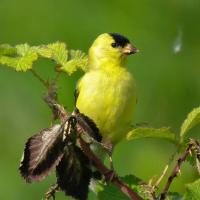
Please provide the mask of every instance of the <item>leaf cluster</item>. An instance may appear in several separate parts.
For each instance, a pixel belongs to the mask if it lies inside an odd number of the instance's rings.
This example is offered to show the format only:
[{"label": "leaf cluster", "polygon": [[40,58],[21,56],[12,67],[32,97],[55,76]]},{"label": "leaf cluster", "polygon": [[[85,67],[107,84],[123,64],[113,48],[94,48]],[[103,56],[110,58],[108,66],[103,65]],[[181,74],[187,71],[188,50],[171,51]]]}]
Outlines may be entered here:
[{"label": "leaf cluster", "polygon": [[63,71],[69,74],[70,75],[79,69],[84,70],[82,71],[87,71],[88,61],[87,55],[81,51],[79,50],[69,50],[66,48],[66,44],[62,42],[55,42],[55,43],[44,45],[35,46],[31,46],[27,43],[14,46],[11,46],[7,44],[4,44],[0,45],[0,64],[10,67],[19,72],[25,72],[33,68],[33,63],[41,57],[41,58],[45,58],[53,60],[55,63],[57,72],[58,71]]}]

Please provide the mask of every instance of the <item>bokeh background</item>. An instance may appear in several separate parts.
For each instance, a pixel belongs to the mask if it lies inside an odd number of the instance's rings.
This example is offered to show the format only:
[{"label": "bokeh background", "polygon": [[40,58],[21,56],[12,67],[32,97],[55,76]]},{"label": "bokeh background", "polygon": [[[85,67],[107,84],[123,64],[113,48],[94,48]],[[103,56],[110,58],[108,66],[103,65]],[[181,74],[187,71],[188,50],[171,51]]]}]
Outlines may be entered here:
[{"label": "bokeh background", "polygon": [[[189,111],[200,104],[200,0],[169,0],[165,1],[155,0],[145,0],[141,1],[131,0],[103,0],[99,1],[87,0],[83,1],[77,0],[0,0],[0,43],[8,43],[13,45],[27,42],[32,45],[44,44],[59,41],[65,41],[70,49],[80,49],[86,52],[97,35],[104,32],[116,32],[126,35],[141,51],[136,55],[129,57],[129,69],[134,75],[137,82],[138,94],[138,103],[134,123],[147,123],[152,127],[171,126],[172,130],[178,133],[181,124]],[[29,137],[43,128],[50,126],[51,122],[51,113],[43,101],[42,98],[45,91],[43,87],[30,73],[17,73],[6,67],[0,65],[0,200],[31,200],[42,199],[43,194],[55,179],[54,175],[40,183],[30,185],[26,184],[19,175],[18,168],[25,141]],[[134,174],[147,181],[153,177],[160,174],[174,151],[174,146],[165,141],[150,139],[123,141],[116,148],[114,155],[114,165],[119,175]],[[76,82],[82,74],[78,72],[70,77],[63,75],[59,83],[59,94],[60,102],[70,110],[73,110],[73,92]],[[172,184],[172,191],[183,192],[186,184],[198,177],[195,171],[187,162],[183,167],[182,175]],[[53,62],[41,60],[36,63],[35,68],[43,77],[49,78],[53,76]],[[191,137],[199,137],[200,129],[196,128],[191,133]],[[63,194],[59,192],[57,199],[66,199]]]}]

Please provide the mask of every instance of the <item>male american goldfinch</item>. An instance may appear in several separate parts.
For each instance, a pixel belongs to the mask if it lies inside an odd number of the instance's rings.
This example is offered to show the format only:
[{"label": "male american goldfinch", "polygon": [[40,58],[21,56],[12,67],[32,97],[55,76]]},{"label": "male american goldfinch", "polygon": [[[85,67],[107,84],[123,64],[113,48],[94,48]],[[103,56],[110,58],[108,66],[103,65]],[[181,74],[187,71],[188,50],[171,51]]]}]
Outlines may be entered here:
[{"label": "male american goldfinch", "polygon": [[137,49],[131,45],[130,41],[125,37],[116,33],[104,33],[97,37],[97,38],[89,49],[89,70],[78,82],[76,93],[76,108],[82,113],[93,120],[103,138],[103,141],[109,141],[113,145],[120,141],[126,134],[131,126],[132,116],[135,109],[136,101],[136,88],[134,79],[131,73],[127,70],[126,65],[127,56],[136,53]]}]

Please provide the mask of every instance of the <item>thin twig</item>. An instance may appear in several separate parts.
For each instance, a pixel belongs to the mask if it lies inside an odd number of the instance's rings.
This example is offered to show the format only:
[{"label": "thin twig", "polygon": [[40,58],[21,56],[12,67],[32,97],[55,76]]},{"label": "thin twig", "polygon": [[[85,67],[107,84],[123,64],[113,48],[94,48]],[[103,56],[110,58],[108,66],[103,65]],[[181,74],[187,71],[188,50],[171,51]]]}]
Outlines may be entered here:
[{"label": "thin twig", "polygon": [[156,182],[153,186],[152,189],[152,193],[156,193],[155,192],[157,189],[160,183],[165,176],[168,169],[169,165],[166,165],[162,173]]},{"label": "thin twig", "polygon": [[59,189],[59,187],[57,183],[53,185],[52,185],[46,193],[44,199],[45,200],[49,200],[52,196],[53,200],[55,200],[55,194]]},{"label": "thin twig", "polygon": [[159,188],[159,186],[161,182],[166,175],[168,169],[171,164],[174,160],[175,158],[176,153],[177,155],[177,151],[175,151],[171,156],[169,160],[167,165],[165,166],[164,170],[163,170],[161,175],[158,179],[154,184],[154,186],[152,183],[152,187],[151,191],[152,195],[154,195],[155,197],[156,190],[160,189]]},{"label": "thin twig", "polygon": [[34,76],[35,77],[47,88],[49,87],[49,85],[48,81],[44,80],[35,70],[31,69],[30,70]]},{"label": "thin twig", "polygon": [[160,196],[160,200],[164,200],[166,197],[170,186],[174,178],[177,177],[180,172],[180,168],[182,164],[186,159],[188,155],[190,155],[191,152],[195,146],[195,144],[193,140],[191,140],[190,143],[189,143],[187,148],[184,152],[179,158],[177,161],[177,163],[174,168],[171,174],[168,179],[166,184]]}]

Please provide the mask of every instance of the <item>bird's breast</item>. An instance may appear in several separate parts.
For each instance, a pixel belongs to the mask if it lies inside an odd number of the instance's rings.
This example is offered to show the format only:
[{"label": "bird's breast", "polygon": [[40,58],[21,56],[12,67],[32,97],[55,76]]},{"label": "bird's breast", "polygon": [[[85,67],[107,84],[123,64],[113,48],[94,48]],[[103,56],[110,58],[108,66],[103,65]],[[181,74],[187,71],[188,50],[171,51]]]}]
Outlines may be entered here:
[{"label": "bird's breast", "polygon": [[97,70],[86,73],[80,81],[78,85],[79,94],[76,105],[80,112],[83,113],[92,119],[96,124],[100,131],[101,135],[108,137],[112,140],[117,140],[123,134],[123,130],[127,128],[130,125],[136,101],[135,83],[133,77],[129,72],[124,69],[120,69],[113,71],[107,71]]}]

